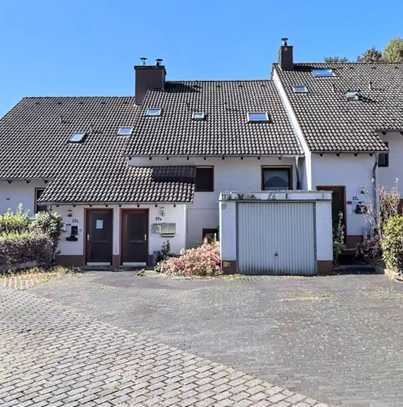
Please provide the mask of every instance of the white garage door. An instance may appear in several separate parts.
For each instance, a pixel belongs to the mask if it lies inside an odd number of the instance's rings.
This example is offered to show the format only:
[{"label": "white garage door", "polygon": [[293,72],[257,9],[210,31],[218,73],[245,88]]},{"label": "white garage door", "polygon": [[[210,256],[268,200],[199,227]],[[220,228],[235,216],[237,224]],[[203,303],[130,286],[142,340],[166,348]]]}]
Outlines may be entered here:
[{"label": "white garage door", "polygon": [[301,275],[316,274],[315,237],[314,204],[309,202],[258,202],[256,203],[238,203],[238,263],[240,273],[251,274],[288,274]]}]

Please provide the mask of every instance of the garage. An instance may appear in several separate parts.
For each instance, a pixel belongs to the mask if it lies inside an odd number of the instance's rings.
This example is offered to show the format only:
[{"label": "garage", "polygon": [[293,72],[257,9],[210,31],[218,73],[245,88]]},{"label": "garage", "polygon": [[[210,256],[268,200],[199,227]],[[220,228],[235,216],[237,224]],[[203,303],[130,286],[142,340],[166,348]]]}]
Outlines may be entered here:
[{"label": "garage", "polygon": [[238,208],[238,264],[239,272],[243,274],[315,274],[316,268],[315,234],[314,219],[314,202],[294,202],[265,202],[239,203]]},{"label": "garage", "polygon": [[313,192],[293,191],[289,192],[246,194],[222,194],[220,200],[220,229],[221,255],[223,262],[223,270],[229,269],[233,272],[256,275],[262,274],[279,275],[314,275],[332,266],[332,233],[331,210],[331,192]]}]

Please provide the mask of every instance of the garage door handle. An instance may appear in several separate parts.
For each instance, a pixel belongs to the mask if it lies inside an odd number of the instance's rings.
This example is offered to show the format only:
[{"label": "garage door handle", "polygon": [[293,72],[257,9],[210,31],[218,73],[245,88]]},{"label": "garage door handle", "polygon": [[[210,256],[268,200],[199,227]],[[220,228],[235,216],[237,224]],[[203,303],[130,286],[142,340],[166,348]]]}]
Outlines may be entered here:
[{"label": "garage door handle", "polygon": [[274,255],[276,257],[278,257],[279,254],[277,253],[279,252],[275,252]]}]

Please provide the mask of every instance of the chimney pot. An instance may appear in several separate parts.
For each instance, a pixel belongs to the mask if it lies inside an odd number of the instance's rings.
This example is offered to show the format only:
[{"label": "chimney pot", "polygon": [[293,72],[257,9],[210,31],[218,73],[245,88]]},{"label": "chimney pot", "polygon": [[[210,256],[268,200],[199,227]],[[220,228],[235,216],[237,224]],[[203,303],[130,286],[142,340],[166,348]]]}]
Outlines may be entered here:
[{"label": "chimney pot", "polygon": [[146,62],[148,58],[146,57],[141,57],[140,60],[142,61],[142,65],[146,65]]},{"label": "chimney pot", "polygon": [[156,66],[161,66],[161,64],[163,60],[164,59],[158,58],[156,60]]}]

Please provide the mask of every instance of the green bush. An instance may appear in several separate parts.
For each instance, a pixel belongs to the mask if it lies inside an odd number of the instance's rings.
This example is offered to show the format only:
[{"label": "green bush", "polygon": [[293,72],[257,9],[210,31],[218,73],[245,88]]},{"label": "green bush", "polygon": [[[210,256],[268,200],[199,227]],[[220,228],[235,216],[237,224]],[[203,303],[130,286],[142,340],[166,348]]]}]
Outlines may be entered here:
[{"label": "green bush", "polygon": [[390,217],[384,226],[383,231],[383,238],[381,243],[383,252],[383,258],[387,269],[399,271],[403,269],[403,215],[395,215]]},{"label": "green bush", "polygon": [[53,243],[49,237],[43,233],[25,232],[20,233],[16,232],[9,232],[0,234],[0,266],[6,266],[10,268],[19,263],[23,263],[32,261],[36,261],[38,264],[46,267],[51,265],[53,258]]},{"label": "green bush", "polygon": [[27,213],[23,211],[22,206],[19,206],[15,213],[10,210],[3,214],[0,214],[0,234],[4,233],[17,232],[22,232],[27,231],[29,226],[30,220]]},{"label": "green bush", "polygon": [[53,246],[53,253],[55,253],[60,235],[63,227],[63,222],[61,216],[55,212],[40,212],[35,215],[30,226],[30,230],[37,233],[41,233],[47,235],[51,239]]}]

